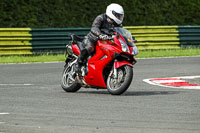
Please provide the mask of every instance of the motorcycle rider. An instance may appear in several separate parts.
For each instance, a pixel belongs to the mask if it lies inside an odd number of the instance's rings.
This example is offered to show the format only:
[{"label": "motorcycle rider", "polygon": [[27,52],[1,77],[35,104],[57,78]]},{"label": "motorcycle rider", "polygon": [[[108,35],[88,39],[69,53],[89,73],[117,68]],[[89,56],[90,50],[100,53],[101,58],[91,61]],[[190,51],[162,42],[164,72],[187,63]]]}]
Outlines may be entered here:
[{"label": "motorcycle rider", "polygon": [[107,40],[112,38],[106,34],[102,32],[103,29],[107,29],[108,30],[112,28],[122,26],[122,24],[124,16],[124,12],[123,7],[118,4],[113,3],[108,6],[107,5],[106,13],[102,14],[97,16],[93,22],[91,29],[91,31],[85,37],[83,41],[83,46],[84,48],[81,52],[78,58],[77,68],[77,72],[80,74],[80,69],[83,64],[86,63],[87,59],[91,54],[94,51],[96,43],[99,40]]}]

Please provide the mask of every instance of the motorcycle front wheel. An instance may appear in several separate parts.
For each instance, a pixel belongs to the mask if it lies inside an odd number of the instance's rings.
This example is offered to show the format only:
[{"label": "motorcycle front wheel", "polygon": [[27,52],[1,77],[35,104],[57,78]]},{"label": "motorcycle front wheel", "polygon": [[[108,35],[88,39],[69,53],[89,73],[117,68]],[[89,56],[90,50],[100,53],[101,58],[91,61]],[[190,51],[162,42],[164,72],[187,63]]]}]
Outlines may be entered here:
[{"label": "motorcycle front wheel", "polygon": [[64,91],[69,92],[74,92],[78,91],[81,87],[81,86],[78,82],[75,77],[76,77],[75,68],[74,70],[74,65],[70,66],[68,65],[67,64],[64,68],[62,75],[61,83],[61,87],[62,87]]},{"label": "motorcycle front wheel", "polygon": [[108,77],[107,82],[107,88],[109,93],[113,95],[119,95],[123,93],[127,90],[131,83],[133,78],[133,68],[130,66],[127,65],[123,66],[119,67],[121,68],[117,68],[117,77],[114,77],[113,70],[111,72]]}]

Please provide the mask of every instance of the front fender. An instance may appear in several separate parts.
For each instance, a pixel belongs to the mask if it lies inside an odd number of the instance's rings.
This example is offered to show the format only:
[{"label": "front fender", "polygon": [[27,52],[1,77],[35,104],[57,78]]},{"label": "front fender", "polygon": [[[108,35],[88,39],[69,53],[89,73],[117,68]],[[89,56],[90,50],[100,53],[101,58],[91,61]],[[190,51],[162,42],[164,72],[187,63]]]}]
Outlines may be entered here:
[{"label": "front fender", "polygon": [[125,65],[130,65],[128,66],[134,67],[132,66],[134,65],[129,62],[125,61],[115,61],[114,63],[114,67],[117,68],[118,68]]}]

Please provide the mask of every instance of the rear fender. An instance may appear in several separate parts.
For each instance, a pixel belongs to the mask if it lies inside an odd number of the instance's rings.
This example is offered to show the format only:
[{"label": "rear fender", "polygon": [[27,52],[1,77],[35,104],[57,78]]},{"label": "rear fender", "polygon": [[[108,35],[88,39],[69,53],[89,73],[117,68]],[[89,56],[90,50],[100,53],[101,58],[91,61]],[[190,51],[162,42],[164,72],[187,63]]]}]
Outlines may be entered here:
[{"label": "rear fender", "polygon": [[72,49],[74,53],[74,54],[78,56],[80,54],[80,50],[78,46],[76,45],[78,44],[72,44]]}]

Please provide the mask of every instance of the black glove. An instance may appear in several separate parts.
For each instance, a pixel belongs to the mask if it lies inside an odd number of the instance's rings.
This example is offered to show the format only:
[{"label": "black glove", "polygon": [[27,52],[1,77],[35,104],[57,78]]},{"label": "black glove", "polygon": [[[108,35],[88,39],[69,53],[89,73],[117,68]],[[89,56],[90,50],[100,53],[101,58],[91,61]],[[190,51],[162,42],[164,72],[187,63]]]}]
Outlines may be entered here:
[{"label": "black glove", "polygon": [[99,35],[99,39],[102,40],[109,40],[113,37],[107,36],[109,35],[101,34],[103,35]]}]

